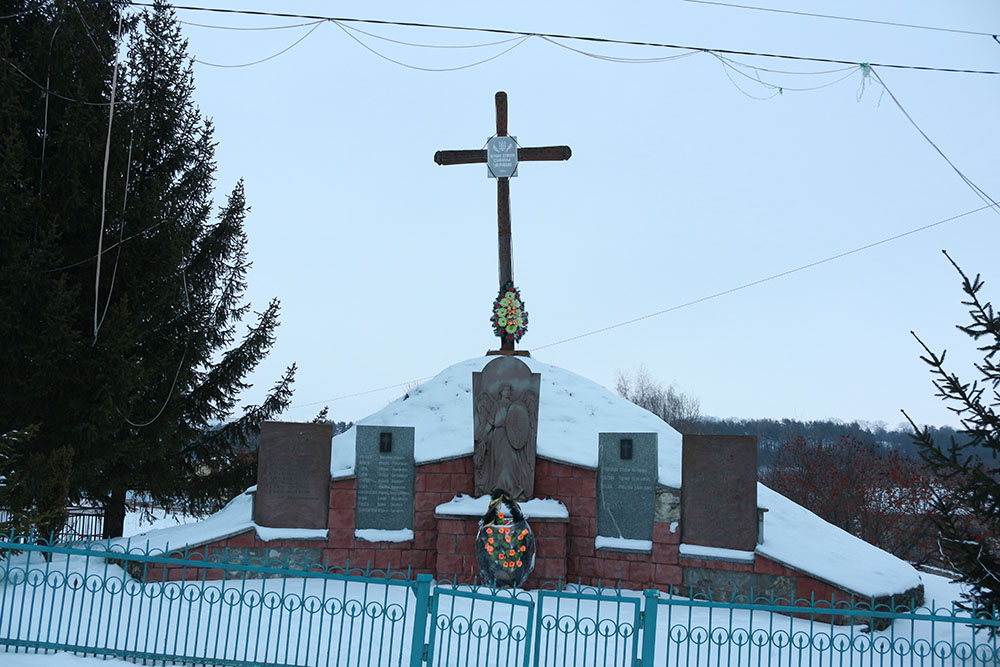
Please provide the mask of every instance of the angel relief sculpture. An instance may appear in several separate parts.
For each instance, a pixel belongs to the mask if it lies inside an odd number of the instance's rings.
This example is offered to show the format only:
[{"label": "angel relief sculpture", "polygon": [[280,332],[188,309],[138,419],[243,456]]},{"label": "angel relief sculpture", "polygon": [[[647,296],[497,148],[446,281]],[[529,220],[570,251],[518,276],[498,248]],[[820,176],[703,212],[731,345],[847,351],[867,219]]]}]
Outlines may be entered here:
[{"label": "angel relief sculpture", "polygon": [[508,492],[511,498],[518,500],[530,499],[533,492],[538,408],[538,393],[531,389],[516,391],[510,383],[503,382],[492,394],[487,387],[476,396],[475,411],[475,446],[474,451],[475,491],[477,495],[489,494],[495,489],[502,489]]}]

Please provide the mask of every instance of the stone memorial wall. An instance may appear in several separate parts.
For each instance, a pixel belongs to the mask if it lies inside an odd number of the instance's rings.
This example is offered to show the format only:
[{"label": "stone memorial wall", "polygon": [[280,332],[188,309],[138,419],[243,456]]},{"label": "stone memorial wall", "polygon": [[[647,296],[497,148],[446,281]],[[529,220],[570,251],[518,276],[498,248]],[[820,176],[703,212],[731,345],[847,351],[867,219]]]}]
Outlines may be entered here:
[{"label": "stone memorial wall", "polygon": [[[747,551],[755,551],[757,539],[757,441],[756,436],[716,435],[684,435],[682,455],[682,531],[681,540],[684,544],[701,545]],[[718,517],[727,517],[721,522]]]},{"label": "stone memorial wall", "polygon": [[252,518],[258,525],[270,527],[320,529],[327,528],[329,497],[331,445],[334,430],[330,424],[276,422],[263,422],[261,430],[258,457],[258,480]]},{"label": "stone memorial wall", "polygon": [[414,445],[415,429],[411,427],[397,427],[358,425],[356,440],[356,474],[357,480],[356,529],[379,529],[390,530],[413,529],[414,515]]},{"label": "stone memorial wall", "polygon": [[601,536],[651,541],[653,534],[653,523],[656,510],[656,491],[658,464],[657,433],[599,433],[599,464],[597,474],[597,534]]}]

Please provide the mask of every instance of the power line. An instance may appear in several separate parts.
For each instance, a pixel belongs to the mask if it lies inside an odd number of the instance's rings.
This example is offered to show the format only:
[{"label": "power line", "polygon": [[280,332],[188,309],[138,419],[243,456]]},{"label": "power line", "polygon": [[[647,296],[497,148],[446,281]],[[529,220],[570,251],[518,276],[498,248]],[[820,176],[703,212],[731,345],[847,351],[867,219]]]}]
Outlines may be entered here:
[{"label": "power line", "polygon": [[299,44],[312,34],[318,27],[324,23],[323,21],[316,21],[311,24],[313,27],[291,44],[279,51],[269,56],[251,62],[236,64],[221,64],[204,61],[196,58],[192,58],[193,61],[203,65],[220,68],[239,68],[246,67],[258,64],[274,59],[290,50]]},{"label": "power line", "polygon": [[527,36],[515,39],[513,44],[507,48],[493,55],[478,61],[458,66],[443,68],[431,68],[412,65],[385,55],[370,46],[366,44],[351,32],[357,29],[345,25],[338,21],[333,21],[346,35],[371,53],[383,59],[403,67],[419,71],[430,72],[448,72],[466,69],[477,66],[496,59],[504,55],[521,45],[531,37]]},{"label": "power line", "polygon": [[877,241],[791,269],[749,282],[687,302],[652,313],[534,348],[539,350],[597,334],[701,303],[755,286],[867,250],[946,223],[991,208],[995,208],[998,204],[990,204]]},{"label": "power line", "polygon": [[[344,17],[249,10],[199,7],[186,5],[173,5],[171,9],[227,14],[313,20],[323,20],[338,23],[355,23],[483,33],[581,41],[585,42],[682,50],[707,51],[724,54],[849,65],[866,65],[897,69],[992,75],[1000,75],[1000,71],[869,62],[865,63],[857,61],[727,49],[722,49],[635,40],[625,40],[601,37],[466,26]],[[129,2],[132,6],[153,7],[153,3]]]},{"label": "power line", "polygon": [[1000,209],[996,208],[998,203],[961,171],[948,157],[942,150],[920,127],[912,117],[901,104],[894,94],[886,85],[884,81],[877,71],[872,68],[871,72],[889,95],[892,100],[910,123],[947,163],[952,169],[973,191],[980,198],[997,213],[1000,214]]},{"label": "power line", "polygon": [[685,2],[726,7],[810,17],[892,26],[971,35],[992,37],[996,39],[997,35],[992,33],[939,27],[869,19],[788,10],[720,2],[711,0],[684,0]]},{"label": "power line", "polygon": [[[999,204],[990,204],[919,227],[834,255],[787,270],[661,310],[615,324],[532,348],[536,351],[587,337],[629,325],[641,321],[679,310],[737,292],[843,258],[950,222],[991,208],[996,208]],[[413,382],[422,382],[434,376],[429,376],[418,379],[394,384],[379,388],[322,400],[290,406],[289,409],[298,409],[370,394],[405,386]]]}]

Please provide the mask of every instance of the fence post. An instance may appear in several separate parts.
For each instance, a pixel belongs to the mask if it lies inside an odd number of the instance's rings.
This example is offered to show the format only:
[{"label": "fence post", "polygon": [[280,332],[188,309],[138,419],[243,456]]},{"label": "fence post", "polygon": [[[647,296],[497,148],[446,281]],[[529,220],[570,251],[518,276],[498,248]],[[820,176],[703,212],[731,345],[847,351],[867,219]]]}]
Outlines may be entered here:
[{"label": "fence post", "polygon": [[659,592],[658,590],[650,590],[648,589],[644,591],[644,602],[642,630],[642,652],[640,664],[644,667],[652,667],[654,660]]},{"label": "fence post", "polygon": [[419,574],[413,588],[416,600],[411,642],[410,667],[421,667],[423,662],[429,599],[432,576],[428,574]]}]

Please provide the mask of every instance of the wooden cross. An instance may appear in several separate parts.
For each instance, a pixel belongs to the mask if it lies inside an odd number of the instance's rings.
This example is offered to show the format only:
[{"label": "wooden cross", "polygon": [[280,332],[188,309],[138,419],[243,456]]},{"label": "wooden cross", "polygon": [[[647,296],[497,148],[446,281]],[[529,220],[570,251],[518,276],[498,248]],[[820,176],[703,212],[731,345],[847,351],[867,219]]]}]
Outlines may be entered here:
[{"label": "wooden cross", "polygon": [[[498,239],[498,269],[500,290],[512,279],[510,195],[509,190],[509,177],[497,177]],[[563,161],[571,158],[571,149],[567,146],[546,146],[548,147],[517,147],[517,161]],[[440,165],[487,163],[487,149],[479,150],[448,150],[435,152],[434,161]],[[496,137],[507,137],[507,94],[501,90],[495,94],[496,116]],[[500,354],[514,354],[513,342],[502,340]]]}]

